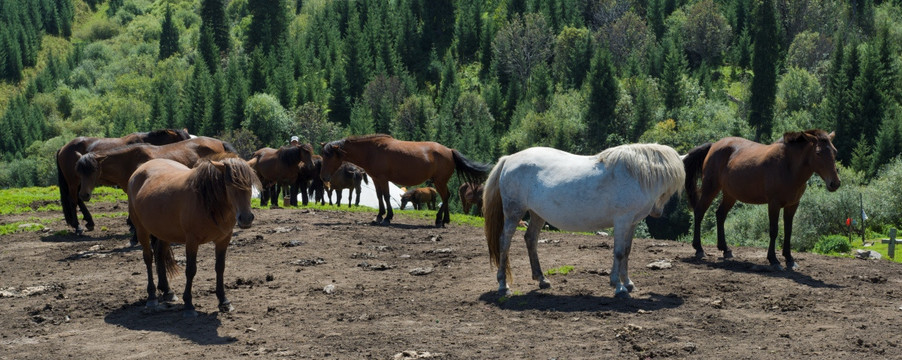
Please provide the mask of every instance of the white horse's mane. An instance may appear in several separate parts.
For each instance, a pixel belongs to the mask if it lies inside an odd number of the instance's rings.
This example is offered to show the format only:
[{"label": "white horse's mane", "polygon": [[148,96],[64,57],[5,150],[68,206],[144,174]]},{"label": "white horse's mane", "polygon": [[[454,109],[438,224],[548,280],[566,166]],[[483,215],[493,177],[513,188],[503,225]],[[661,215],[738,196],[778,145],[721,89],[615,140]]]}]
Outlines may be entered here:
[{"label": "white horse's mane", "polygon": [[628,144],[609,148],[597,154],[598,161],[605,164],[609,168],[613,169],[619,165],[623,165],[629,174],[638,181],[645,190],[654,190],[655,187],[666,186],[665,193],[679,193],[685,181],[685,172],[679,154],[673,149],[667,146],[652,143],[650,144]]}]

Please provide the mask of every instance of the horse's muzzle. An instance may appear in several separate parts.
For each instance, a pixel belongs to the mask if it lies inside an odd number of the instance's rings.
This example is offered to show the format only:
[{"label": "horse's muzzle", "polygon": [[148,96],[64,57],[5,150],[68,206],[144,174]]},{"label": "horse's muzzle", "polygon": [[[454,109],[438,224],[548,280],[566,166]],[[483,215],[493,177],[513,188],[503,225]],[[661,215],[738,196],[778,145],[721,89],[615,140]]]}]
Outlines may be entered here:
[{"label": "horse's muzzle", "polygon": [[251,227],[254,219],[255,218],[253,214],[252,213],[249,213],[245,214],[239,214],[237,218],[237,222],[239,227],[243,229],[246,229]]},{"label": "horse's muzzle", "polygon": [[90,201],[92,193],[91,195],[90,191],[89,193],[79,193],[78,196],[81,201],[86,202]]},{"label": "horse's muzzle", "polygon": [[834,192],[840,187],[841,183],[840,179],[835,181],[831,181],[828,183],[827,184],[827,190],[830,192]]}]

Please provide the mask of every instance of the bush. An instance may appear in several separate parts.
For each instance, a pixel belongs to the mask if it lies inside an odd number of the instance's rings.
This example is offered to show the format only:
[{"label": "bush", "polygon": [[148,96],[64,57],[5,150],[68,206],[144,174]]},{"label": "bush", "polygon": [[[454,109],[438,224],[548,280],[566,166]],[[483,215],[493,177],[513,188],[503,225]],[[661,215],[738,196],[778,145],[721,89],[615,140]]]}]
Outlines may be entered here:
[{"label": "bush", "polygon": [[847,237],[842,235],[830,235],[826,236],[823,236],[814,246],[813,250],[818,253],[824,254],[839,253],[845,253],[851,251],[851,245]]}]

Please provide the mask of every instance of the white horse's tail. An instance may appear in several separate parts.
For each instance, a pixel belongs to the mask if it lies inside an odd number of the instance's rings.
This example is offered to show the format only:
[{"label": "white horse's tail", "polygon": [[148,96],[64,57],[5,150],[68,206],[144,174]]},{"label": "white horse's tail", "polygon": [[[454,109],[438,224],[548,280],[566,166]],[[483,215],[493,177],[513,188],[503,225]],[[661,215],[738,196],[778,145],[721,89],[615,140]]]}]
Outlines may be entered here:
[{"label": "white horse's tail", "polygon": [[[504,218],[503,205],[500,191],[499,180],[506,158],[502,157],[491,171],[485,184],[483,195],[483,209],[485,224],[484,229],[489,250],[490,261],[493,267],[498,267],[500,262],[500,238],[504,225]],[[509,283],[512,280],[509,263],[509,261],[505,270],[506,274],[506,278]]]}]

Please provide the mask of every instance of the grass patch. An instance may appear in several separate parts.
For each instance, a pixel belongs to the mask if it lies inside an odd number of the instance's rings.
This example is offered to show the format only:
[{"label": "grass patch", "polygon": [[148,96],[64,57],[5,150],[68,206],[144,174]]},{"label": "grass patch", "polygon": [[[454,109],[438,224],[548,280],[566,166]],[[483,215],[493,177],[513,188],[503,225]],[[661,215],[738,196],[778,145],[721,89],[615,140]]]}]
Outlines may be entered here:
[{"label": "grass patch", "polygon": [[545,275],[549,276],[558,274],[562,275],[566,275],[570,272],[574,270],[574,267],[569,265],[565,265],[560,267],[550,269],[545,272]]},{"label": "grass patch", "polygon": [[44,230],[47,227],[44,225],[50,224],[57,219],[41,219],[33,217],[25,221],[22,221],[5,224],[0,225],[0,236],[23,232],[35,232]]},{"label": "grass patch", "polygon": [[[5,189],[0,190],[0,215],[10,215],[34,212],[63,211],[59,202],[60,198],[59,190],[57,186],[50,186],[48,187],[36,187]],[[114,202],[127,200],[126,194],[120,189],[109,187],[98,187],[93,191],[92,200],[87,204],[103,202]]]}]

